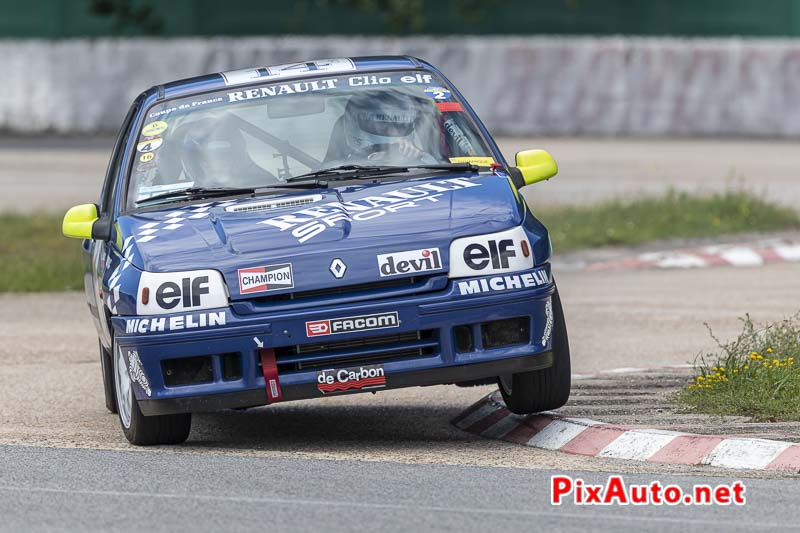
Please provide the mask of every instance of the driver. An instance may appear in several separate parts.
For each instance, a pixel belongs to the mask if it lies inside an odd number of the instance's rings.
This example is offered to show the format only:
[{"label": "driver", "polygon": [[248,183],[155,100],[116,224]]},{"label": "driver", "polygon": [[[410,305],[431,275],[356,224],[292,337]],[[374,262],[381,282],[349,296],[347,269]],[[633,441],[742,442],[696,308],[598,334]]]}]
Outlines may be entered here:
[{"label": "driver", "polygon": [[426,163],[430,164],[438,162],[434,156],[420,148],[420,139],[416,129],[421,119],[418,104],[411,98],[385,91],[378,93],[363,93],[352,96],[346,105],[342,116],[334,129],[330,148],[326,160],[349,160],[356,159],[393,164]]}]

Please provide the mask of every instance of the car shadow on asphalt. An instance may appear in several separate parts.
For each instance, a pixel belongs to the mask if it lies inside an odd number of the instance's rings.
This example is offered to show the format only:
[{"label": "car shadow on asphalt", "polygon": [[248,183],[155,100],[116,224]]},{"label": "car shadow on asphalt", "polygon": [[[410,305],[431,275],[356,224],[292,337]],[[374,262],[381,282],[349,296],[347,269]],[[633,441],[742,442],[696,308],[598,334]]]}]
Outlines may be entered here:
[{"label": "car shadow on asphalt", "polygon": [[281,451],[320,451],[352,448],[395,448],[424,443],[431,445],[438,443],[451,445],[454,441],[469,441],[475,438],[452,426],[449,422],[469,405],[433,406],[409,405],[325,405],[316,403],[253,408],[246,410],[232,410],[194,415],[192,432],[187,442],[188,446],[207,448],[254,449]]}]

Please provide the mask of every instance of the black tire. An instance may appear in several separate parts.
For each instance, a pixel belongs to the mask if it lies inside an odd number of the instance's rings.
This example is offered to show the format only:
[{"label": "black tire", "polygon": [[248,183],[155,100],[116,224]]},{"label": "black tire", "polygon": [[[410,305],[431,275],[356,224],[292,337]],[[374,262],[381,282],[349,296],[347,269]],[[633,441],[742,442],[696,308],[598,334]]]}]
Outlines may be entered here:
[{"label": "black tire", "polygon": [[104,391],[105,405],[108,411],[113,414],[117,414],[117,408],[115,391],[115,387],[113,379],[113,364],[111,354],[103,347],[101,342],[98,340]]},{"label": "black tire", "polygon": [[567,330],[559,294],[557,289],[552,297],[553,317],[553,366],[546,369],[519,373],[498,378],[498,385],[506,405],[511,412],[518,414],[527,414],[556,409],[565,405],[569,398],[571,385],[571,374],[569,344]]},{"label": "black tire", "polygon": [[[133,391],[133,383],[131,383],[127,368],[121,373],[119,368],[121,357],[121,353],[115,342],[114,347],[115,355],[112,359],[114,364],[114,371],[115,395],[117,399],[117,410],[123,432],[130,443],[141,446],[179,444],[184,442],[188,438],[191,428],[191,414],[144,416],[139,407]],[[124,387],[120,380],[128,378],[128,388]],[[129,409],[124,408],[122,403],[127,397]],[[126,421],[126,415],[130,411],[130,419]]]}]

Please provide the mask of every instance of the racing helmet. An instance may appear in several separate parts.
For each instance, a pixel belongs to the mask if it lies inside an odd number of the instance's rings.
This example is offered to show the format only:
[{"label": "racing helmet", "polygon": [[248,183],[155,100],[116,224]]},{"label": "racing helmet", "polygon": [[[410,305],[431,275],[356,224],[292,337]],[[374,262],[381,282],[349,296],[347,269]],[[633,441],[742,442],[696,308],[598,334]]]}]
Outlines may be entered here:
[{"label": "racing helmet", "polygon": [[352,96],[345,107],[344,118],[344,128],[346,143],[353,149],[362,150],[374,145],[390,143],[413,135],[419,114],[419,110],[414,99],[406,95],[392,91],[382,91],[378,93],[365,93]]}]

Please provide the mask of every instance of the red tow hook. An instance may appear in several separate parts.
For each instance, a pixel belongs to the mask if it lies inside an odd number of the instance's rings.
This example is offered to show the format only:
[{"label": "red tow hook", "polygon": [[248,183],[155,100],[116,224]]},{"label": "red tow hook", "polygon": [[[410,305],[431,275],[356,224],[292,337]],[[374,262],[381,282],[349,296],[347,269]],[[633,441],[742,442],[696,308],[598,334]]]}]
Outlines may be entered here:
[{"label": "red tow hook", "polygon": [[258,350],[260,358],[266,386],[267,404],[282,401],[282,392],[279,380],[278,370],[274,350],[270,348],[263,348]]}]

